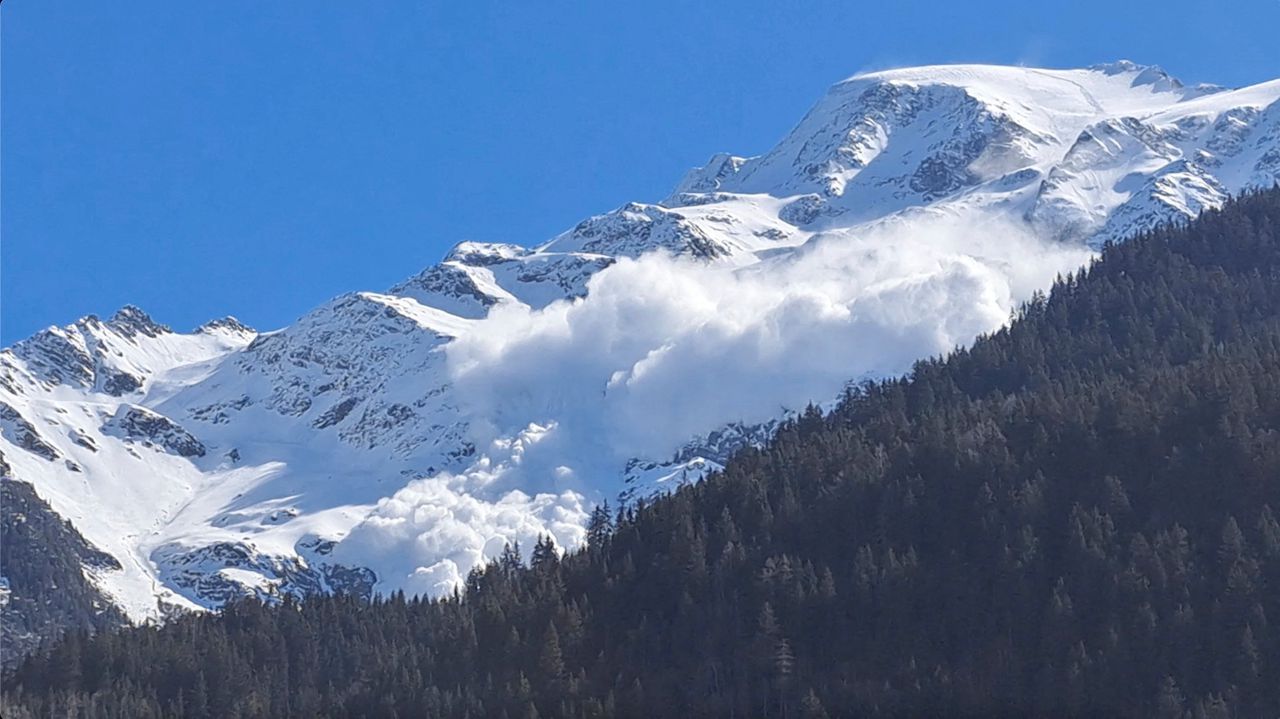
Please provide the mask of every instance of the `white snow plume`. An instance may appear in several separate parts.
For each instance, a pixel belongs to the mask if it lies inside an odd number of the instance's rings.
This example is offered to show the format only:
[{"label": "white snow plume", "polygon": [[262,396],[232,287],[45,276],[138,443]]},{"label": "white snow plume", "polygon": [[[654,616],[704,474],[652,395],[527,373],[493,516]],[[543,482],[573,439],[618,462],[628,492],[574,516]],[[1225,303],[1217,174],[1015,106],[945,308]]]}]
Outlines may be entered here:
[{"label": "white snow plume", "polygon": [[338,545],[334,559],[376,571],[380,590],[439,595],[460,584],[468,571],[516,540],[528,549],[544,533],[567,549],[581,545],[589,506],[616,493],[621,464],[631,457],[665,457],[689,438],[717,429],[729,421],[758,422],[837,395],[850,379],[901,374],[918,358],[944,353],[1006,323],[1016,304],[1092,257],[1087,247],[1039,241],[1017,225],[950,216],[883,224],[869,231],[832,233],[814,238],[800,252],[739,270],[654,254],[621,261],[591,278],[586,298],[556,302],[538,311],[516,303],[500,305],[445,347],[460,409],[474,430],[478,457],[468,471],[416,480],[386,499]]},{"label": "white snow plume", "polygon": [[508,543],[521,545],[527,553],[542,536],[550,536],[562,548],[579,546],[584,540],[589,504],[581,494],[568,490],[530,494],[505,486],[504,477],[520,465],[522,451],[546,435],[542,427],[533,427],[494,447],[505,455],[500,463],[484,455],[465,474],[446,474],[415,480],[391,496],[380,500],[374,510],[335,548],[334,558],[343,563],[371,568],[378,576],[378,592],[402,590],[411,595],[440,596],[460,586],[471,569],[497,556]]},{"label": "white snow plume", "polygon": [[535,423],[553,427],[548,438],[526,449],[519,485],[542,487],[554,468],[572,467],[583,479],[617,475],[618,463],[630,457],[663,457],[688,439],[732,421],[757,422],[837,395],[849,380],[901,374],[918,358],[944,353],[1004,324],[1019,301],[1091,259],[1088,248],[1040,241],[1019,224],[955,215],[914,218],[861,231],[842,231],[816,237],[798,252],[740,270],[653,255],[620,262],[592,278],[587,297],[534,310],[522,305],[503,305],[446,348],[459,402],[476,432],[477,447]]},{"label": "white snow plume", "polygon": [[686,441],[734,422],[760,423],[812,402],[830,401],[851,380],[902,374],[919,358],[942,354],[1006,323],[1017,304],[1092,258],[1087,246],[1039,240],[1021,223],[992,220],[990,214],[922,212],[865,228],[832,231],[749,265],[701,262],[655,253],[623,259],[589,279],[586,297],[554,302],[539,310],[518,302],[501,302],[483,319],[474,320],[444,347],[453,400],[477,450],[468,469],[415,480],[384,499],[337,545],[332,558],[342,564],[368,567],[378,575],[378,590],[440,596],[462,583],[469,569],[494,557],[510,541],[531,548],[541,534],[567,549],[581,545],[589,507],[621,490],[622,467],[629,458],[665,459]]},{"label": "white snow plume", "polygon": [[[318,307],[289,328],[259,335],[230,319],[187,333],[174,333],[133,308],[39,333],[0,355],[0,448],[14,476],[28,482],[90,542],[119,559],[124,570],[94,575],[106,593],[138,621],[166,617],[170,606],[213,608],[240,594],[308,593],[319,587],[363,592],[367,574],[338,572],[332,561],[377,569],[381,590],[445,591],[506,541],[533,542],[539,530],[573,546],[584,506],[609,498],[651,496],[712,472],[734,448],[763,439],[783,411],[836,399],[847,381],[907,372],[914,360],[947,351],[1003,324],[1017,303],[1090,258],[1088,249],[1218,206],[1241,189],[1271,187],[1280,177],[1280,79],[1236,90],[1182,85],[1157,68],[1120,62],[1078,70],[940,65],[866,73],[834,85],[777,145],[754,158],[717,153],[658,204],[634,202],[582,221],[536,247],[468,242],[387,292],[354,292]],[[123,410],[148,420],[123,433],[110,419]],[[1038,243],[1025,233],[1073,243]]]}]

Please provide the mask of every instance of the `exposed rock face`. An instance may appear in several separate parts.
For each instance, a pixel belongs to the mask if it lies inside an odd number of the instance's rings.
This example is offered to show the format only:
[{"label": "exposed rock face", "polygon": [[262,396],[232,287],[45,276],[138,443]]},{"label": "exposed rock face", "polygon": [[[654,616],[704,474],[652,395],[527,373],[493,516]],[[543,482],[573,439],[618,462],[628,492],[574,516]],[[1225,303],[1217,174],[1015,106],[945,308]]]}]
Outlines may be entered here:
[{"label": "exposed rock face", "polygon": [[785,205],[779,213],[780,219],[792,225],[803,226],[811,224],[823,214],[829,211],[829,205],[820,195],[814,194],[802,195]]},{"label": "exposed rock face", "polygon": [[107,323],[122,336],[135,339],[139,335],[152,338],[158,337],[159,335],[173,332],[170,328],[156,322],[137,306],[127,305],[115,313]]},{"label": "exposed rock face", "polygon": [[231,316],[227,316],[219,319],[212,320],[200,326],[196,331],[202,333],[221,333],[233,335],[252,335],[257,333],[254,329],[242,323],[237,319]]},{"label": "exposed rock face", "polygon": [[474,319],[482,317],[500,300],[509,298],[508,293],[495,291],[496,285],[491,272],[483,265],[494,264],[481,258],[484,264],[472,268],[460,262],[445,262],[425,270],[420,274],[393,288],[390,293],[421,300],[447,310],[456,315]]},{"label": "exposed rock face", "polygon": [[[170,546],[162,547],[153,555],[167,582],[179,588],[180,592],[202,603],[224,604],[245,597],[282,598],[285,594],[301,600],[313,595],[339,592],[369,598],[376,579],[370,570],[358,567],[348,567],[322,562],[310,563],[303,556],[283,557],[265,555],[244,544],[221,542],[192,549]],[[310,553],[313,559],[324,556],[314,550]]]},{"label": "exposed rock face", "polygon": [[747,448],[761,447],[774,435],[782,420],[773,420],[765,423],[747,425],[740,423],[731,423],[702,437],[692,439],[680,448],[666,461],[636,459],[629,461],[624,470],[624,489],[619,495],[620,502],[629,503],[641,498],[647,499],[673,491],[686,484],[698,481],[709,474],[721,470],[733,455]]},{"label": "exposed rock face", "polygon": [[709,260],[729,254],[730,250],[714,240],[697,225],[678,212],[653,205],[630,203],[616,211],[584,220],[572,230],[544,246],[545,249],[619,257],[633,257],[656,250],[664,250],[674,254]]},{"label": "exposed rock face", "polygon": [[138,442],[150,447],[160,447],[181,457],[203,457],[206,452],[205,446],[182,427],[168,418],[141,407],[124,404],[113,418],[103,425],[103,432],[120,437],[128,442]]},{"label": "exposed rock face", "polygon": [[121,371],[109,371],[104,373],[102,384],[103,391],[112,396],[118,397],[140,390],[143,381],[138,377]]},{"label": "exposed rock face", "polygon": [[44,440],[32,424],[25,419],[12,406],[0,402],[0,433],[17,447],[49,461],[55,461],[61,456],[57,449]]},{"label": "exposed rock face", "polygon": [[355,398],[346,398],[332,407],[314,421],[311,425],[317,429],[321,429],[333,426],[343,421],[359,401]]}]

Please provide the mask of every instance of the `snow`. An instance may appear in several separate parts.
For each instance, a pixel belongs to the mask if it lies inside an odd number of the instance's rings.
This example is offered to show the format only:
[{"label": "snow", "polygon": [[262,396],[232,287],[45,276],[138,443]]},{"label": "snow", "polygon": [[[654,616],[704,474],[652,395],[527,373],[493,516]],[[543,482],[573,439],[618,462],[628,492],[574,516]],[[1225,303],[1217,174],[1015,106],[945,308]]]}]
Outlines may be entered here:
[{"label": "snow", "polygon": [[[92,543],[121,560],[122,569],[90,575],[135,621],[158,619],[174,609],[208,609],[244,592],[272,596],[361,587],[348,568],[373,570],[379,591],[446,592],[510,540],[530,547],[542,533],[575,547],[592,504],[662,492],[716,470],[734,449],[766,438],[778,416],[839,395],[848,381],[897,374],[1005,323],[1018,302],[1089,260],[1100,243],[1217,205],[1234,192],[1280,180],[1280,80],[1237,90],[1183,86],[1160,70],[1122,62],[1081,71],[966,65],[910,68],[858,75],[836,84],[772,150],[753,158],[717,153],[659,204],[633,203],[585,220],[538,247],[462,242],[442,261],[384,292],[354,292],[329,300],[281,330],[259,334],[229,319],[177,334],[130,307],[105,322],[92,317],[41,333],[0,354],[0,448],[11,467]],[[32,451],[31,432],[50,451]]]}]

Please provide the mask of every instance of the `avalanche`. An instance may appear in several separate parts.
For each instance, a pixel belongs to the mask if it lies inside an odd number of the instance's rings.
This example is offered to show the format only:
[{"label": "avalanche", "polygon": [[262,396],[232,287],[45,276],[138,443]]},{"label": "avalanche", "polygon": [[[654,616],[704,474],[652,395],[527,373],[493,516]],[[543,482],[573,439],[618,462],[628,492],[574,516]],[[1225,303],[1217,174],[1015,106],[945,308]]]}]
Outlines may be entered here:
[{"label": "avalanche", "polygon": [[355,292],[327,302],[284,329],[260,334],[229,319],[177,334],[133,308],[41,332],[0,353],[0,448],[16,479],[27,481],[92,544],[121,560],[120,571],[91,570],[92,579],[135,620],[157,619],[172,609],[212,608],[237,595],[358,591],[444,592],[511,540],[530,546],[540,533],[574,546],[592,503],[664,490],[714,469],[737,447],[762,440],[778,415],[836,396],[847,381],[906,372],[917,358],[943,353],[1003,324],[1020,301],[1087,261],[1102,243],[1218,205],[1233,192],[1280,182],[1280,80],[1238,90],[1185,86],[1158,69],[1122,62],[1078,71],[960,65],[913,68],[859,75],[836,84],[774,148],[756,158],[716,155],[659,204],[632,203],[585,221],[538,247],[462,242],[441,262],[383,293]]}]

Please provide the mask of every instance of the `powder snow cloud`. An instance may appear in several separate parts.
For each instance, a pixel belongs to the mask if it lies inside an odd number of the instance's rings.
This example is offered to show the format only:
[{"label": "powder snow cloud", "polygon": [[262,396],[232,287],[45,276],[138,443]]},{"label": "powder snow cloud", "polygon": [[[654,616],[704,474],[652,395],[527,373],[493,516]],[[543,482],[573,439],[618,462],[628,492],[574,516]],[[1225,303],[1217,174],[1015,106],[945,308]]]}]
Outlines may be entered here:
[{"label": "powder snow cloud", "polygon": [[733,421],[760,422],[811,402],[832,399],[849,380],[905,373],[915,360],[948,351],[1004,324],[1019,301],[1090,259],[1087,248],[1039,241],[1019,225],[955,216],[927,217],[816,237],[797,253],[742,269],[696,263],[654,254],[620,262],[592,278],[586,298],[555,303],[539,311],[517,304],[501,305],[447,349],[458,398],[475,431],[478,447],[534,424],[555,425],[554,438],[531,448],[524,461],[524,481],[543,486],[531,473],[562,467],[617,474],[618,464],[632,457],[664,459],[683,442]]},{"label": "powder snow cloud", "polygon": [[622,260],[591,279],[586,297],[534,309],[516,303],[500,305],[446,348],[451,379],[478,450],[476,463],[466,472],[415,481],[378,505],[341,545],[335,557],[372,567],[382,580],[380,588],[437,594],[451,590],[472,566],[490,559],[510,540],[530,546],[540,534],[551,534],[562,547],[580,544],[588,507],[615,494],[622,464],[629,458],[665,459],[684,442],[734,421],[759,422],[838,395],[849,380],[903,374],[918,359],[944,353],[1006,323],[1018,303],[1091,259],[1087,248],[1038,240],[1019,225],[961,216],[924,216],[815,237],[796,252],[744,268],[704,264],[657,254]]},{"label": "powder snow cloud", "polygon": [[534,428],[491,446],[491,454],[483,455],[466,473],[441,475],[414,480],[393,495],[380,500],[369,516],[354,528],[334,552],[335,561],[372,569],[379,578],[379,592],[401,589],[410,594],[441,595],[449,592],[462,583],[470,569],[496,557],[509,542],[530,549],[542,536],[550,536],[562,547],[575,547],[584,541],[588,506],[583,496],[573,491],[543,492],[532,495],[518,489],[502,489],[502,477],[519,470],[523,451],[548,435],[544,428]]}]

